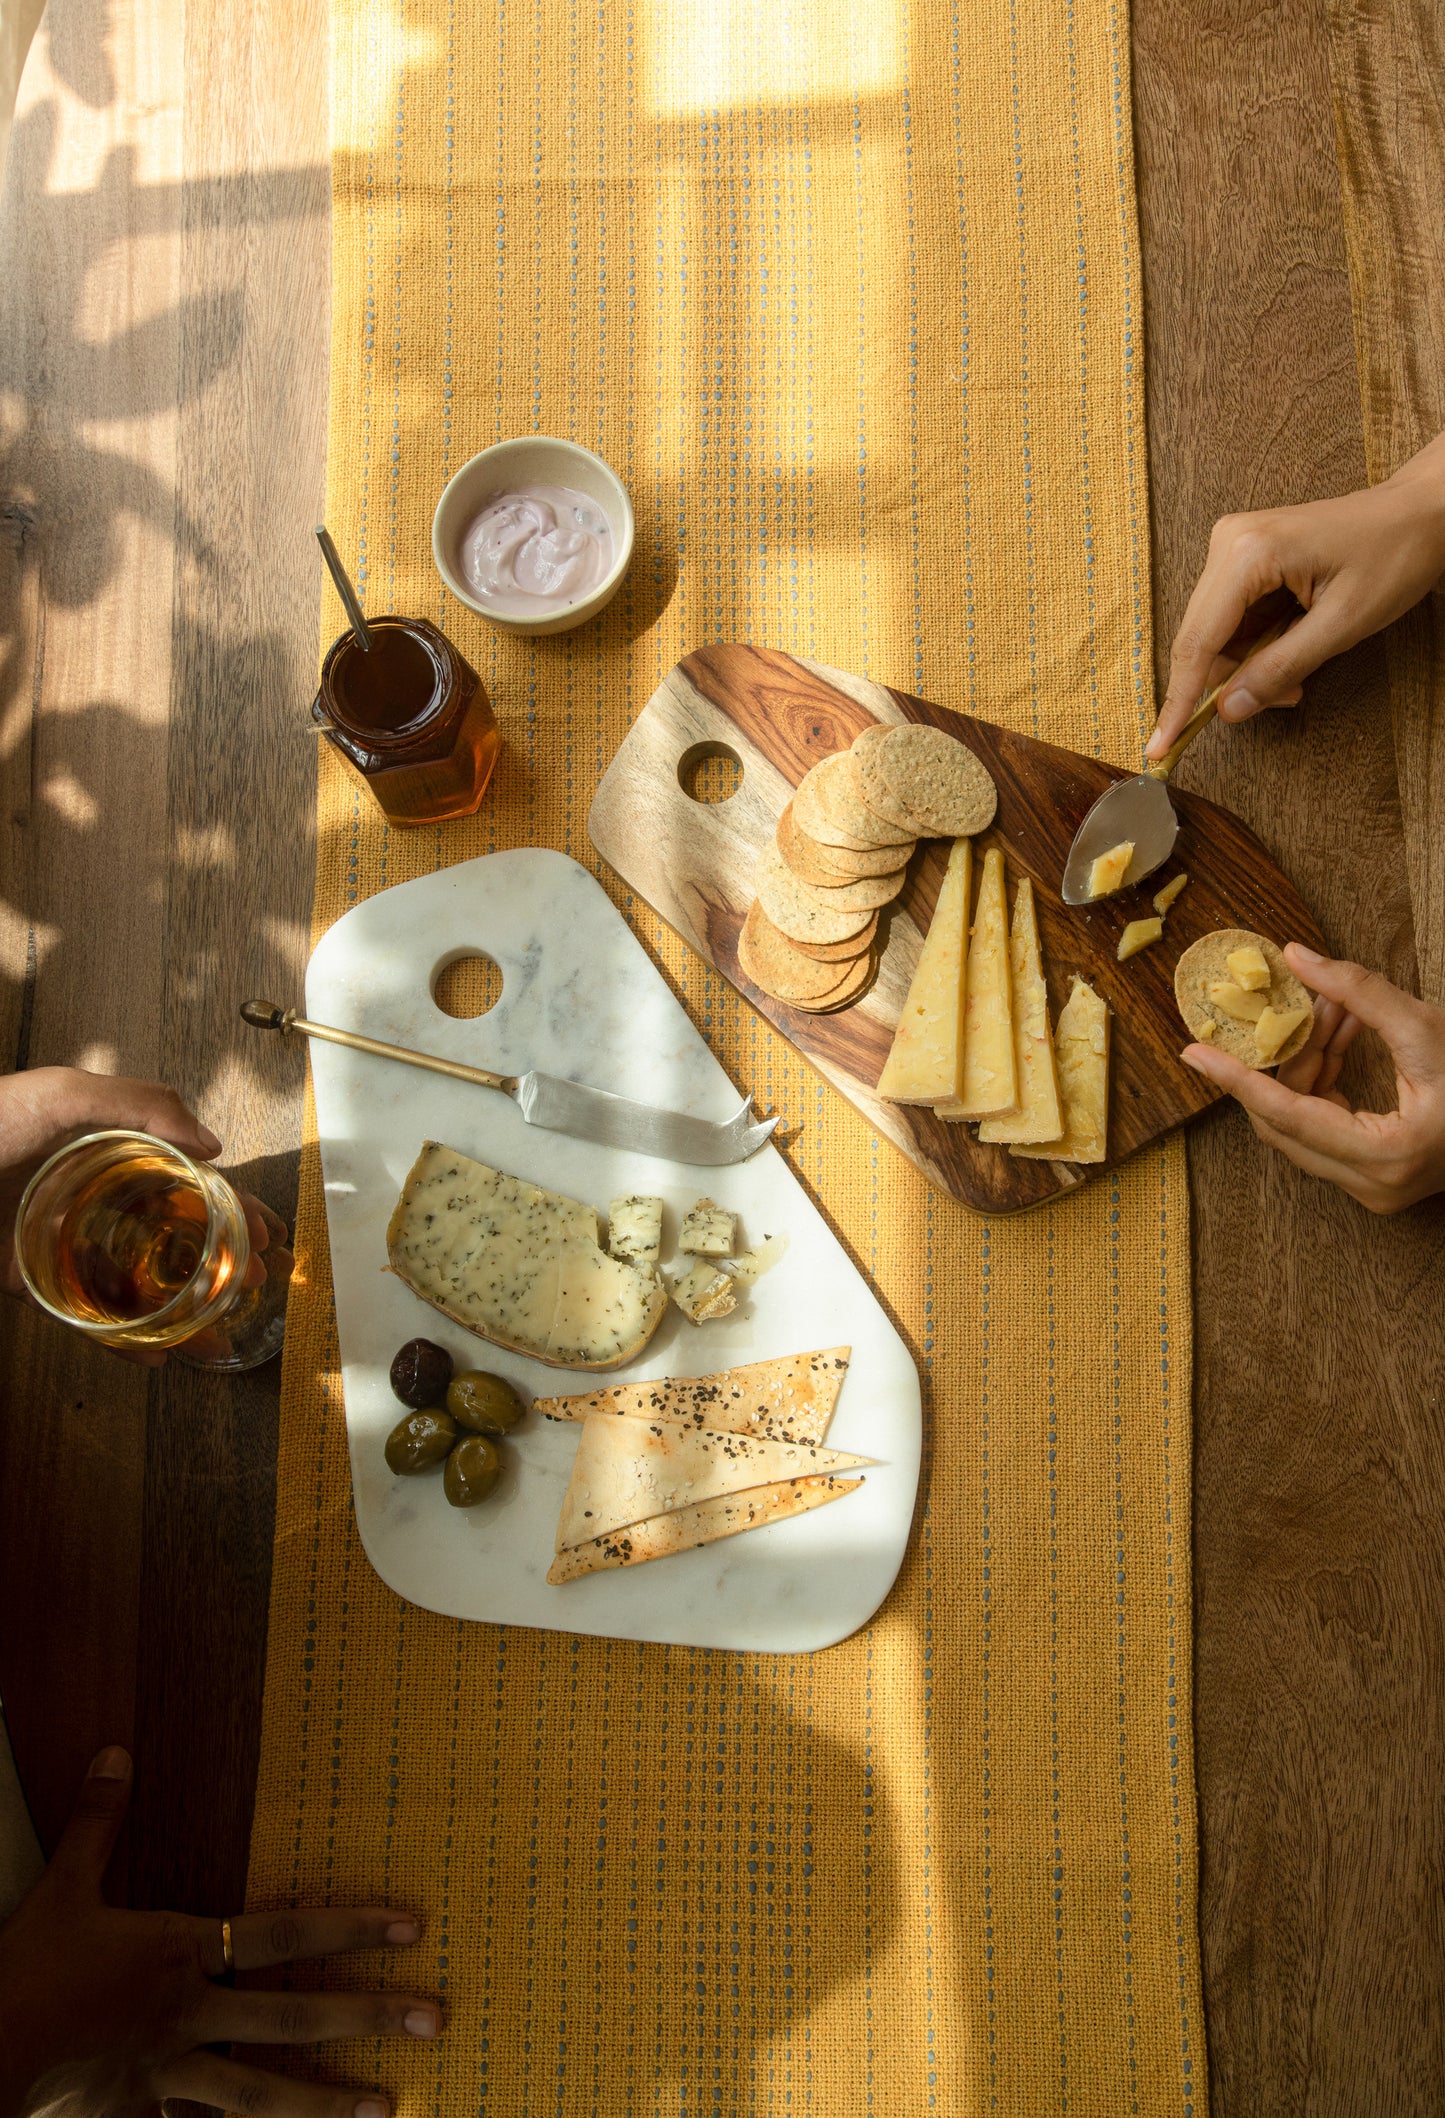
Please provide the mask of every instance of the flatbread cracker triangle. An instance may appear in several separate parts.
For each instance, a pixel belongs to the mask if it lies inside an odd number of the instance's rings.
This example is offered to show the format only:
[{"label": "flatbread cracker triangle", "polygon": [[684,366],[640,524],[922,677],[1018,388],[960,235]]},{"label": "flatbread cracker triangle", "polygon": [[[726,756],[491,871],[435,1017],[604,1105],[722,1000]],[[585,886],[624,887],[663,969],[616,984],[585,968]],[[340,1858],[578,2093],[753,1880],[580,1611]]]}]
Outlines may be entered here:
[{"label": "flatbread cracker triangle", "polygon": [[841,1346],[755,1362],[696,1378],[664,1378],[610,1387],[573,1396],[536,1398],[533,1407],[551,1419],[581,1421],[595,1413],[643,1419],[670,1419],[720,1432],[753,1433],[777,1440],[818,1443],[824,1438],[848,1367],[851,1347]]},{"label": "flatbread cracker triangle", "polygon": [[820,1507],[859,1487],[862,1479],[812,1476],[753,1488],[741,1494],[710,1499],[596,1538],[557,1555],[546,1577],[549,1584],[562,1585],[597,1571],[633,1565],[698,1547]]},{"label": "flatbread cracker triangle", "polygon": [[674,1421],[645,1422],[595,1415],[584,1421],[570,1480],[561,1509],[556,1540],[558,1552],[699,1502],[794,1478],[866,1468],[872,1459],[804,1444],[688,1427]]}]

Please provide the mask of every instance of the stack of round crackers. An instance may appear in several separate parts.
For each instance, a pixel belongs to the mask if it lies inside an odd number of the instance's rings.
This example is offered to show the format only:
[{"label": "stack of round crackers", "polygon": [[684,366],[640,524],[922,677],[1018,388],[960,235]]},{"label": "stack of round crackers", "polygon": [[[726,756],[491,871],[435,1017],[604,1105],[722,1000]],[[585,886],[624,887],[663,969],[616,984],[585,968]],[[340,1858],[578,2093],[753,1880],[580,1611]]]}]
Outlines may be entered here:
[{"label": "stack of round crackers", "polygon": [[910,723],[869,726],[848,749],[826,756],[806,774],[777,824],[775,845],[761,853],[756,874],[757,893],[739,937],[739,963],[756,988],[803,1012],[826,1013],[850,1005],[867,991],[877,971],[879,915],[903,888],[908,862],[920,837],[970,837],[993,821],[997,796],[991,776],[967,746],[936,728]]}]

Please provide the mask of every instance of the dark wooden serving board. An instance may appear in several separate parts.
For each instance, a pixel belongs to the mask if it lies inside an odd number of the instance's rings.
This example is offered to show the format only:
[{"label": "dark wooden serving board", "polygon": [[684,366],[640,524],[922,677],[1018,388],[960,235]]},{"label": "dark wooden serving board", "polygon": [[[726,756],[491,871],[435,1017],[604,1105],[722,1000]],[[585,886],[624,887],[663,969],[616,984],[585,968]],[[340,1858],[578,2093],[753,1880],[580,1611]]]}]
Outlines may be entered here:
[{"label": "dark wooden serving board", "polygon": [[[1013,1212],[1064,1192],[1207,1108],[1221,1093],[1178,1059],[1188,1037],[1173,998],[1173,970],[1182,949],[1212,929],[1237,926],[1319,947],[1323,937],[1299,896],[1254,835],[1224,808],[1175,790],[1181,826],[1175,856],[1149,881],[1089,908],[1068,908],[1058,893],[1075,828],[1100,792],[1128,772],[890,689],[764,648],[727,643],[700,649],[676,665],[637,720],[602,781],[589,814],[589,835],[601,856],[938,1185],[981,1213]],[[1022,874],[1032,877],[1055,1020],[1077,970],[1106,998],[1114,1018],[1108,1163],[1088,1167],[1019,1158],[978,1141],[972,1126],[940,1122],[928,1109],[879,1101],[876,1087],[942,880],[947,843],[926,842],[917,850],[903,894],[880,923],[881,962],[877,983],[859,1003],[834,1015],[809,1016],[760,992],[738,966],[737,938],[752,896],[754,863],[803,773],[873,721],[932,723],[968,743],[992,773],[1000,796],[995,823],[975,844],[1002,848],[1012,888]],[[1116,960],[1117,939],[1128,920],[1152,912],[1151,893],[1182,867],[1191,881],[1167,919],[1163,939],[1123,965]],[[687,791],[699,759],[726,754],[743,769],[736,793],[720,803],[700,801]]]}]

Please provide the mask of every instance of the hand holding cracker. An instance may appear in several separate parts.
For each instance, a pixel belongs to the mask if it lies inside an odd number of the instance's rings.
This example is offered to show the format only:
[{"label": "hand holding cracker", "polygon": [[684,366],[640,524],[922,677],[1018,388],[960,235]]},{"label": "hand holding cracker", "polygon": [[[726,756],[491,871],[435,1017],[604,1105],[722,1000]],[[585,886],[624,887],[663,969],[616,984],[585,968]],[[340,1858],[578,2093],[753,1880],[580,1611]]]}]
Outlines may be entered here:
[{"label": "hand holding cracker", "polygon": [[[1321,997],[1308,1044],[1272,1078],[1209,1043],[1192,1043],[1182,1055],[1187,1063],[1235,1096],[1246,1110],[1257,1135],[1309,1173],[1338,1184],[1374,1213],[1393,1213],[1445,1188],[1445,1009],[1417,1000],[1379,975],[1350,962],[1330,960],[1294,943],[1285,952],[1290,970]],[[1386,1114],[1354,1110],[1336,1085],[1345,1052],[1362,1024],[1378,1031],[1395,1061],[1398,1108]]]}]

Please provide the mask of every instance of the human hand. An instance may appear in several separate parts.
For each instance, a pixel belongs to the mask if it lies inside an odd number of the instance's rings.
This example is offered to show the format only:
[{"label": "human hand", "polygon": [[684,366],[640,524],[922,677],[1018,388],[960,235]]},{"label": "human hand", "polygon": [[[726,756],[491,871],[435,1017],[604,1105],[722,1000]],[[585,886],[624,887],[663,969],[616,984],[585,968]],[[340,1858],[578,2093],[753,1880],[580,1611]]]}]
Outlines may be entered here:
[{"label": "human hand", "polygon": [[1276,642],[1260,650],[1236,684],[1228,686],[1218,704],[1221,719],[1240,722],[1266,706],[1297,704],[1305,678],[1326,661],[1392,622],[1416,604],[1445,574],[1445,442],[1442,435],[1388,480],[1373,488],[1307,504],[1225,516],[1213,528],[1207,561],[1174,641],[1167,697],[1146,751],[1153,758],[1165,754],[1204,693],[1230,676],[1266,625],[1297,607],[1303,612]]},{"label": "human hand", "polygon": [[[140,2118],[168,2096],[272,2118],[388,2118],[389,2102],[377,2093],[306,2084],[260,2070],[208,2049],[216,2044],[286,2044],[381,2036],[436,2037],[442,2021],[436,2002],[408,1993],[313,1993],[241,1991],[217,1982],[224,1970],[221,1921],[164,1912],[141,1913],[109,1907],[100,1893],[103,1875],[130,1798],[131,1766],[124,1751],[112,1748],[95,1759],[54,1859],[0,1933],[0,2118]],[[421,1931],[415,1917],[380,1908],[248,1914],[231,1921],[236,1968],[248,1970],[358,1949],[410,1945]]]},{"label": "human hand", "polygon": [[[198,1160],[212,1160],[222,1145],[167,1085],[51,1066],[0,1077],[0,1288],[28,1300],[14,1249],[14,1219],[27,1183],[46,1159],[68,1141],[91,1131],[117,1129],[143,1131],[164,1139]],[[265,1251],[273,1238],[284,1244],[287,1230],[276,1214],[248,1194],[241,1193],[253,1254]],[[160,1348],[108,1349],[142,1365],[160,1365],[166,1356]],[[213,1330],[188,1342],[197,1353],[215,1352],[222,1342]],[[259,1285],[267,1273],[258,1255],[252,1255],[244,1285]]]},{"label": "human hand", "polygon": [[[1445,1010],[1414,998],[1379,975],[1350,962],[1330,960],[1293,943],[1283,952],[1293,973],[1322,996],[1308,1045],[1271,1078],[1207,1043],[1190,1044],[1183,1060],[1235,1096],[1244,1107],[1258,1136],[1308,1172],[1334,1181],[1374,1213],[1391,1214],[1445,1188]],[[1398,1109],[1384,1114],[1354,1110],[1337,1086],[1344,1055],[1362,1024],[1377,1030],[1388,1046],[1395,1062]]]}]

